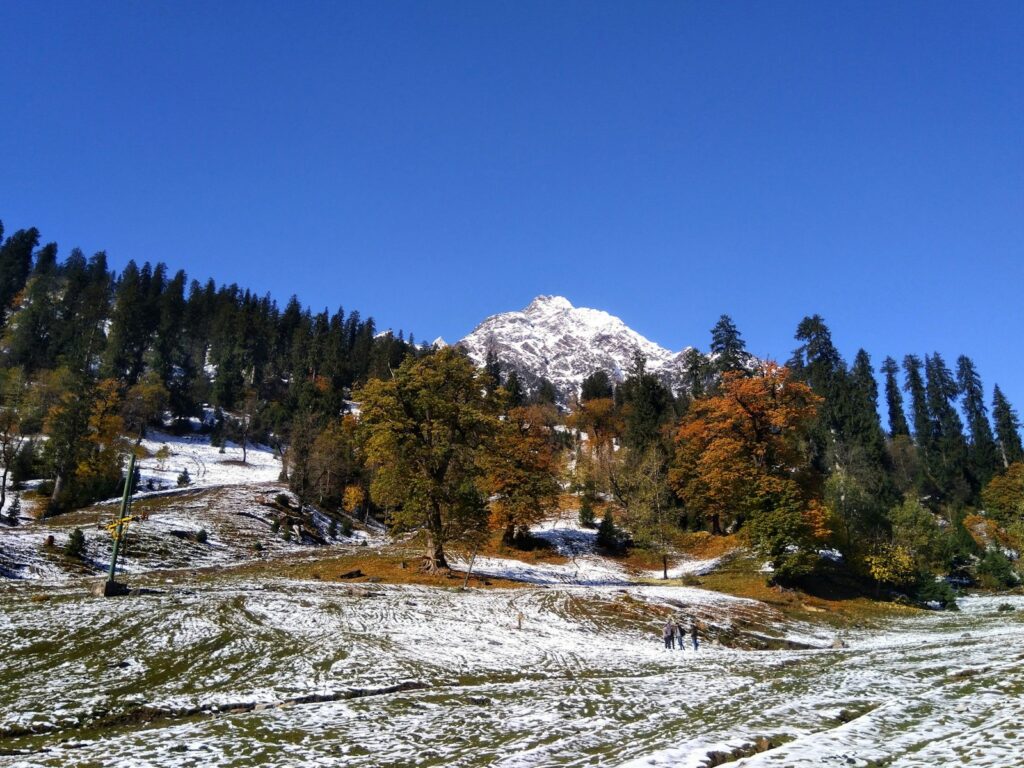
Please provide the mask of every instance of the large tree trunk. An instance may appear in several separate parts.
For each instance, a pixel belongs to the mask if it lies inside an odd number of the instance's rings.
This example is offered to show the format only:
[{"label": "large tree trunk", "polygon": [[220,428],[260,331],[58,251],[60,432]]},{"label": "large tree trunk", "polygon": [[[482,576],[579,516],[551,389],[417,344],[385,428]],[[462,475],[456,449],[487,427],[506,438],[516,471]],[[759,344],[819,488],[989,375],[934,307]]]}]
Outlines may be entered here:
[{"label": "large tree trunk", "polygon": [[434,501],[428,518],[426,550],[424,556],[423,570],[429,572],[435,572],[442,569],[446,570],[449,568],[443,548],[443,528],[441,512],[438,504]]},{"label": "large tree trunk", "polygon": [[721,535],[723,534],[720,523],[720,516],[718,512],[711,514],[712,532],[715,535]]},{"label": "large tree trunk", "polygon": [[667,567],[668,559],[667,554],[662,554],[663,570],[663,581],[668,579],[667,571]]},{"label": "large tree trunk", "polygon": [[62,492],[65,480],[64,475],[65,474],[58,472],[55,478],[54,487],[51,496],[51,503],[56,505]]},{"label": "large tree trunk", "polygon": [[502,543],[506,546],[512,547],[515,543],[515,526],[513,523],[509,523],[504,530],[502,538]]}]

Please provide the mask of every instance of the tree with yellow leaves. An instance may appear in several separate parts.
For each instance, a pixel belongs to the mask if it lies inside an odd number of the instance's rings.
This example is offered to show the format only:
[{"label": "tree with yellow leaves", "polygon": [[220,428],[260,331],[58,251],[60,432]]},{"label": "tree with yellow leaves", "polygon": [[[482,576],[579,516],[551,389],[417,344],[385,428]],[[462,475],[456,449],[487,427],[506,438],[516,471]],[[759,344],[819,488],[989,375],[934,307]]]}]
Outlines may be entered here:
[{"label": "tree with yellow leaves", "polygon": [[374,502],[387,510],[394,529],[420,531],[425,537],[424,570],[432,571],[449,567],[444,548],[450,541],[477,539],[487,531],[488,517],[482,483],[481,454],[499,426],[495,398],[487,395],[483,374],[458,350],[446,348],[420,358],[407,358],[388,380],[372,380],[355,396],[361,403],[361,420],[367,461],[374,473],[370,488]]}]

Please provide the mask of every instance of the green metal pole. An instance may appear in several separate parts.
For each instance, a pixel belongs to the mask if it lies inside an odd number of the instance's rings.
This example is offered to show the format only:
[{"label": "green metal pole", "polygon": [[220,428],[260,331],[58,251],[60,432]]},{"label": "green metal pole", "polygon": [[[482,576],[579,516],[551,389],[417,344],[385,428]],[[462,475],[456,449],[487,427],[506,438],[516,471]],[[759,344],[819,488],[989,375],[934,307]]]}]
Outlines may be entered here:
[{"label": "green metal pole", "polygon": [[122,520],[128,513],[131,497],[132,484],[134,479],[135,457],[134,453],[129,454],[129,461],[124,491],[118,520],[114,538],[113,550],[108,579],[111,582],[115,580],[115,572],[122,532]]}]

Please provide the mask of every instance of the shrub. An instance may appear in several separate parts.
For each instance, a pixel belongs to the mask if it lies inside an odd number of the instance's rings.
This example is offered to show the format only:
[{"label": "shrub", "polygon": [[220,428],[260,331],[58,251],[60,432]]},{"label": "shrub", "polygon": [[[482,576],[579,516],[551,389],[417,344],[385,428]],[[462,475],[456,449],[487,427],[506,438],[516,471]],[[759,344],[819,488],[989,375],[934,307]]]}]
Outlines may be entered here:
[{"label": "shrub", "polygon": [[177,476],[177,485],[179,488],[186,487],[191,484],[191,478],[187,468],[186,468]]},{"label": "shrub", "polygon": [[882,544],[873,552],[865,557],[865,562],[869,574],[877,582],[900,588],[914,583],[917,575],[916,565],[912,554],[903,546],[891,544]]},{"label": "shrub", "polygon": [[258,553],[262,552],[264,548],[262,542],[258,541],[256,541],[253,545],[253,550]]},{"label": "shrub", "polygon": [[1018,582],[1018,577],[1014,572],[1010,561],[1002,551],[996,548],[989,548],[977,566],[977,572],[982,585],[992,589],[1015,586]]},{"label": "shrub", "polygon": [[26,481],[39,477],[39,459],[34,440],[27,440],[15,456],[10,468],[10,481],[15,488],[19,487]]},{"label": "shrub", "polygon": [[581,501],[578,515],[579,523],[583,528],[595,528],[595,516],[591,500],[585,495]]},{"label": "shrub", "polygon": [[10,525],[17,525],[18,523],[21,510],[21,505],[20,494],[15,493],[7,513],[8,518]]},{"label": "shrub", "polygon": [[345,537],[351,536],[353,529],[352,522],[347,518],[343,518],[341,522],[341,535]]},{"label": "shrub", "polygon": [[208,542],[208,532],[204,529],[200,529],[195,536],[196,543],[204,544]]},{"label": "shrub", "polygon": [[1013,612],[1017,609],[1012,604],[1006,603],[998,605],[997,610],[999,612]]},{"label": "shrub", "polygon": [[598,527],[596,541],[598,546],[608,552],[613,553],[617,553],[622,550],[623,544],[621,534],[615,523],[613,514],[610,510],[606,510],[601,522]]},{"label": "shrub", "polygon": [[335,518],[331,518],[328,527],[328,536],[331,538],[336,538],[338,531],[337,521]]},{"label": "shrub", "polygon": [[280,506],[284,508],[290,508],[291,504],[288,494],[282,492],[275,495],[275,502]]},{"label": "shrub", "polygon": [[941,609],[950,610],[959,610],[956,601],[956,594],[950,585],[944,580],[936,581],[932,574],[922,574],[915,590],[915,597],[917,601],[923,604],[937,603]]},{"label": "shrub", "polygon": [[81,558],[84,553],[86,540],[83,531],[79,528],[75,528],[69,536],[67,543],[64,548],[64,552],[68,557]]},{"label": "shrub", "polygon": [[271,524],[271,530],[274,534],[278,533],[281,527],[281,523],[280,519],[275,519]]}]

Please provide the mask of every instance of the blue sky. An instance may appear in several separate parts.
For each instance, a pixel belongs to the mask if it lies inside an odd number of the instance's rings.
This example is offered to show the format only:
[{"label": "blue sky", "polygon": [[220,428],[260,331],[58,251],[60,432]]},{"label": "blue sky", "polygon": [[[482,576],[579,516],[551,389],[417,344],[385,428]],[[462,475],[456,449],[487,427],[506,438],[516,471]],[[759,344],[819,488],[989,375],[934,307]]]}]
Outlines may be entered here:
[{"label": "blue sky", "polygon": [[707,346],[709,329],[722,312],[732,314],[754,353],[787,358],[800,317],[820,312],[848,360],[863,345],[875,359],[940,350],[951,363],[961,351],[973,355],[989,390],[997,380],[1020,410],[1024,408],[1024,385],[1019,381],[1024,273],[1024,5],[1019,3],[811,2],[734,3],[466,2],[10,3],[0,5],[0,215],[9,229],[34,225],[63,248],[106,249],[113,266],[144,259],[270,293],[282,303],[293,293],[315,308],[345,306],[423,338],[459,338],[488,314],[524,306],[538,293],[562,293],[576,304],[606,309],[665,347]]}]

